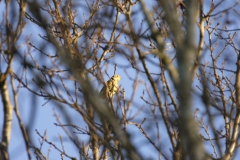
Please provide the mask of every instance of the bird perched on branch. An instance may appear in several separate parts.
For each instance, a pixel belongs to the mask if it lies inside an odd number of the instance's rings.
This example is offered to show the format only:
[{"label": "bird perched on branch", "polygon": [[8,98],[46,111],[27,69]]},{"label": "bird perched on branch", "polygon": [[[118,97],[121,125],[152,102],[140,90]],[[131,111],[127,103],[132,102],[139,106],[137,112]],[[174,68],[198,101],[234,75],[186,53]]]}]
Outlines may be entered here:
[{"label": "bird perched on branch", "polygon": [[112,76],[104,85],[99,94],[100,94],[101,97],[105,99],[106,98],[112,98],[114,94],[115,94],[118,89],[118,82],[119,82],[121,78],[120,76],[115,74],[115,75]]}]

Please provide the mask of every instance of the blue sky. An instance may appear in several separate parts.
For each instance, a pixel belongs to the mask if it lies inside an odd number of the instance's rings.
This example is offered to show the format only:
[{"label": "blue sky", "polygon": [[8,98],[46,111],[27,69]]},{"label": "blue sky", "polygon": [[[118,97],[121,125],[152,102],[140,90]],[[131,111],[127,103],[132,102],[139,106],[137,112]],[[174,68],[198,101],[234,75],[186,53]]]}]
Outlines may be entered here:
[{"label": "blue sky", "polygon": [[[31,124],[28,130],[31,136],[33,143],[36,147],[40,146],[41,139],[36,133],[36,129],[42,136],[46,130],[47,135],[47,139],[57,145],[62,150],[58,135],[62,135],[65,149],[69,155],[79,158],[77,148],[72,145],[62,129],[53,124],[57,122],[54,116],[54,110],[58,113],[63,123],[70,123],[65,118],[63,113],[66,111],[71,120],[70,122],[75,124],[82,128],[87,127],[80,115],[73,109],[65,105],[62,106],[58,103],[51,101],[49,103],[45,104],[47,100],[41,97],[39,98],[34,97],[34,95],[29,93],[26,89],[20,88],[18,100],[20,112],[23,122],[26,125]],[[117,74],[121,75],[122,78],[119,84],[120,84],[121,88],[125,90],[126,95],[126,99],[129,99],[132,94],[133,81],[128,77],[126,73],[132,78],[136,76],[136,71],[130,67],[123,68],[122,66],[126,65],[126,58],[121,55],[117,55],[111,59],[112,63],[107,67],[107,72],[111,77],[114,71],[113,67],[116,62],[117,66]],[[140,98],[145,87],[145,82],[147,82],[147,77],[140,72],[139,77],[140,84],[134,97],[134,99],[129,116],[134,115],[139,108],[144,107],[144,113],[142,113],[134,120],[140,123],[142,119],[147,118],[147,122],[142,126],[147,130],[155,130],[155,125],[152,120],[151,114],[149,111],[148,105],[143,102]],[[13,120],[11,141],[9,151],[12,160],[25,159],[27,158],[26,152],[20,129],[14,112]],[[156,150],[146,139],[135,126],[129,125],[127,129],[133,138],[132,140],[139,151],[146,159],[149,158],[155,159],[158,154]],[[38,34],[45,35],[45,33],[37,26],[28,21],[26,28],[24,29],[20,43],[30,36],[30,42],[36,45],[41,44],[42,41]],[[169,141],[166,132],[161,132],[160,142],[161,140],[161,147],[168,157],[171,155],[170,147],[164,147],[169,145]],[[55,159],[61,159],[58,151],[44,142],[42,151],[46,156],[50,147],[51,151],[49,157],[50,160]],[[34,57],[41,64],[50,65],[49,61],[34,49],[31,50]],[[197,93],[194,97],[194,104],[193,108],[200,108],[200,113],[204,113],[203,104]],[[148,62],[149,68],[152,73],[159,73],[160,69]],[[36,71],[29,71],[26,77],[30,80],[40,73]],[[139,24],[143,18],[141,14],[135,17],[135,26],[139,28]],[[21,71],[18,60],[17,58],[13,66],[16,72],[20,73]],[[49,54],[54,55],[55,51],[50,45],[46,45],[46,49]],[[93,83],[98,91],[101,89],[102,85],[93,78]],[[78,134],[80,140],[86,143],[88,140],[88,136]],[[234,21],[234,18],[231,19],[236,23],[229,25],[229,28],[239,28],[239,22]],[[71,91],[75,85],[72,82],[66,82],[67,86]],[[228,63],[228,69],[235,70],[235,64]],[[211,153],[212,153],[212,147],[208,144],[205,149]],[[150,132],[149,136],[152,138],[156,138],[156,132]],[[159,121],[159,129],[165,129],[162,121]],[[3,2],[0,2],[0,10],[2,13],[4,9]],[[232,5],[233,1],[227,1],[226,5]],[[22,47],[22,54],[26,51],[27,47]],[[208,2],[205,2],[205,9],[208,10]],[[219,8],[220,12],[226,6],[222,5]],[[139,6],[134,8],[134,12],[139,10]],[[207,53],[204,60],[209,61]],[[198,82],[194,81],[193,86],[197,86]],[[79,17],[83,17],[80,10],[79,13],[78,11]],[[234,59],[234,54],[231,54],[230,58]],[[108,76],[104,75],[105,80],[108,80]],[[0,103],[0,108],[2,111],[2,103]],[[3,117],[2,112],[0,112],[0,117]],[[150,55],[151,60],[156,61]],[[221,66],[223,60],[218,63]],[[106,37],[109,38],[108,33],[106,33]],[[0,132],[2,129],[2,125],[0,125]],[[195,92],[200,92],[196,88]],[[0,124],[2,124],[2,119],[0,119]],[[140,64],[139,66],[140,70],[142,67]],[[218,120],[221,122],[221,116]],[[76,136],[76,134],[70,133],[74,136]],[[88,16],[85,11],[85,16]],[[160,114],[158,113],[159,116],[161,120]],[[173,91],[175,95],[177,93]],[[65,108],[62,111],[61,108]],[[223,124],[219,124],[220,127]],[[213,23],[219,22],[217,21]]]}]

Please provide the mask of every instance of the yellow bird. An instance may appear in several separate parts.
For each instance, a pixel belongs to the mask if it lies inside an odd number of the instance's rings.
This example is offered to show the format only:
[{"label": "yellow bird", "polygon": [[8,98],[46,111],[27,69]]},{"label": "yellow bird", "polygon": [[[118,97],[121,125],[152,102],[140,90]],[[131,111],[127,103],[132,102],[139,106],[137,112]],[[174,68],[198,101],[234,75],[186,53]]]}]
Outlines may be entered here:
[{"label": "yellow bird", "polygon": [[101,93],[99,93],[102,98],[106,98],[107,97],[112,98],[118,89],[118,82],[119,82],[121,78],[120,76],[115,74],[115,75],[112,76],[104,85],[100,92]]}]

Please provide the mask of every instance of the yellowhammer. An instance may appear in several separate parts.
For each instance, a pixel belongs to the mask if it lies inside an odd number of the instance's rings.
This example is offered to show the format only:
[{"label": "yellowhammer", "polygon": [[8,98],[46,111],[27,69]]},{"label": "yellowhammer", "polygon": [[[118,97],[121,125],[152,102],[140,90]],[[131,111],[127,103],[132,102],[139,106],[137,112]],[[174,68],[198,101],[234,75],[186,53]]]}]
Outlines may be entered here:
[{"label": "yellowhammer", "polygon": [[99,94],[100,94],[102,98],[106,98],[107,97],[112,98],[114,94],[115,94],[118,89],[118,82],[119,82],[121,78],[120,76],[115,74],[115,75],[110,78],[106,83],[106,85],[104,85]]}]

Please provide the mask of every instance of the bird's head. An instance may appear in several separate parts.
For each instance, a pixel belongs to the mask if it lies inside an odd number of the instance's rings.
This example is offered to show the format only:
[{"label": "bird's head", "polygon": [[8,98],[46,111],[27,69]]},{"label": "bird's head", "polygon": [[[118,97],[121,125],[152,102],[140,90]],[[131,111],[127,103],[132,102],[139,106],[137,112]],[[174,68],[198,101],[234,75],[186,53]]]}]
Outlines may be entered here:
[{"label": "bird's head", "polygon": [[111,78],[114,79],[116,81],[118,81],[122,78],[118,75],[116,74]]}]

